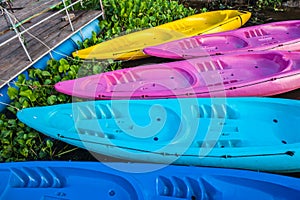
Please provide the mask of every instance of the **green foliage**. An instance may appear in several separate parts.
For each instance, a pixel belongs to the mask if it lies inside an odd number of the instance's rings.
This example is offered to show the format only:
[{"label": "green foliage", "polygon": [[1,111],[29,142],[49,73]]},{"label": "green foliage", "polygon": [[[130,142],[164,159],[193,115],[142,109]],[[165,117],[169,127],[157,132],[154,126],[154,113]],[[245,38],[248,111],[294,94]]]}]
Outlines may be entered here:
[{"label": "green foliage", "polygon": [[186,8],[181,4],[177,3],[179,1],[161,0],[104,0],[103,3],[105,14],[106,19],[100,21],[99,25],[102,32],[98,38],[94,32],[92,39],[86,39],[83,43],[79,43],[81,48],[86,48],[104,41],[120,35],[139,30],[156,26],[179,19],[196,13],[196,10],[191,8]]},{"label": "green foliage", "polygon": [[46,159],[46,160],[58,158],[65,153],[74,150],[69,145],[63,144],[65,146],[61,147],[63,142],[61,142],[47,138],[36,131],[26,126],[26,125],[15,119],[11,119],[7,118],[4,114],[0,114],[0,161],[3,162],[14,161],[37,160],[37,159],[42,160]]},{"label": "green foliage", "polygon": [[[12,101],[11,106],[6,108],[14,114],[16,114],[17,109],[21,109],[36,106],[44,106],[70,102],[72,97],[56,92],[53,85],[59,81],[73,79],[77,77],[77,73],[81,62],[76,60],[71,62],[64,59],[58,61],[49,59],[47,68],[45,70],[37,69],[29,69],[29,75],[30,79],[27,81],[25,75],[19,75],[18,79],[14,84],[19,88],[9,87],[8,90],[8,94]],[[45,136],[40,134],[36,131],[26,126],[17,119],[13,118],[11,119],[2,113],[0,116],[0,124],[1,136],[0,140],[1,144],[0,149],[0,161],[14,161],[23,160],[46,159],[52,159],[58,157],[71,149],[72,147],[68,145],[56,145],[61,142],[55,140],[51,140]]]},{"label": "green foliage", "polygon": [[92,37],[83,41],[83,42],[78,41],[79,49],[87,48],[94,45],[104,41],[105,40],[100,37],[97,37],[97,36],[96,32],[92,31]]},{"label": "green foliage", "polygon": [[272,9],[277,10],[280,6],[281,8],[282,0],[257,0],[256,2],[256,6],[261,9],[264,8],[274,8]]},{"label": "green foliage", "polygon": [[[20,75],[15,83],[15,85],[19,88],[18,90],[12,87],[9,87],[8,92],[9,97],[14,100],[11,105],[19,109],[36,106],[41,106],[52,105],[57,103],[61,103],[70,102],[70,97],[59,93],[55,91],[53,85],[60,81],[72,79],[76,79],[79,65],[69,63],[66,59],[62,59],[59,61],[53,60],[49,60],[47,68],[45,70],[37,69],[29,69],[29,75],[30,79],[28,80],[25,79],[25,75]],[[14,113],[17,111],[12,107],[7,108]]]},{"label": "green foliage", "polygon": [[[83,1],[82,8],[87,10],[91,9],[93,10],[97,9],[96,10],[100,9],[100,5],[99,0],[85,0],[87,1]],[[79,8],[78,9],[79,11]]]}]

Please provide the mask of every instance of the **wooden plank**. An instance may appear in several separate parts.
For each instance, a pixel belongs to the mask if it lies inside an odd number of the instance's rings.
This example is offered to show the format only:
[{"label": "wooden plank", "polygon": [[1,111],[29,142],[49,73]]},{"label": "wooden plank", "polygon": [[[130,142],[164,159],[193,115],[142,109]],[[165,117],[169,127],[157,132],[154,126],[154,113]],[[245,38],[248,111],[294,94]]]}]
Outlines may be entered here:
[{"label": "wooden plank", "polygon": [[[7,12],[10,13],[10,17],[14,23],[18,26],[25,23],[29,22],[35,18],[48,11],[55,7],[55,5],[61,4],[61,0],[41,0],[35,1],[37,0],[15,0],[13,3],[13,8],[19,8],[16,10],[11,11]],[[0,18],[0,36],[5,33],[8,32],[11,27],[10,21],[8,20],[8,16],[4,15]]]},{"label": "wooden plank", "polygon": [[0,75],[1,79],[6,81],[10,79],[15,76],[16,73],[22,70],[24,65],[26,65],[30,64],[30,62],[27,58],[26,55],[19,55],[16,57],[12,57],[8,58],[3,61],[1,61],[1,70]]},{"label": "wooden plank", "polygon": [[33,16],[39,16],[40,13],[49,11],[50,8],[62,2],[60,1],[62,0],[20,0],[17,0],[13,1],[13,7],[22,8],[24,9],[14,11],[13,15],[14,14],[18,20],[19,21],[26,20],[24,19],[30,18]]},{"label": "wooden plank", "polygon": [[[4,83],[3,80],[9,80],[14,77],[22,71],[30,66],[30,62],[27,57],[18,39],[15,39],[0,48],[0,87],[2,87]],[[32,29],[28,31],[41,40],[45,43],[51,48],[59,43],[72,33],[69,23],[60,19],[65,15],[65,13],[61,13],[47,22],[43,23]],[[32,58],[36,59],[47,52],[49,48],[47,48],[37,40],[28,34],[23,34],[26,39],[26,46]],[[85,25],[89,21],[99,15],[100,11],[75,11],[75,18],[72,19],[72,23],[76,31],[77,30]],[[54,12],[47,12],[31,20],[31,22],[23,25],[24,27],[28,27],[42,19],[50,15]],[[16,34],[12,31],[10,31],[4,35],[0,35],[0,42],[2,42]],[[29,2],[29,0],[24,1]]]},{"label": "wooden plank", "polygon": [[[50,28],[47,29],[47,31],[36,34],[35,35],[38,39],[42,40],[48,47],[52,48],[58,43],[61,41],[61,38],[64,38],[72,33],[71,29],[68,22],[62,22],[61,21],[59,17],[58,19],[52,21],[49,25]],[[41,49],[43,49],[47,50],[46,47],[35,39],[30,36],[28,37],[26,36],[27,40],[29,37],[30,39],[31,40],[27,41],[27,46],[29,50],[30,55],[31,55],[35,58],[39,57],[41,54]],[[76,12],[75,16],[77,16],[74,18],[73,25],[78,26],[83,26],[83,23],[79,23],[78,19],[87,12],[77,12],[81,14],[79,16]],[[61,23],[58,24],[58,22],[61,22]]]}]

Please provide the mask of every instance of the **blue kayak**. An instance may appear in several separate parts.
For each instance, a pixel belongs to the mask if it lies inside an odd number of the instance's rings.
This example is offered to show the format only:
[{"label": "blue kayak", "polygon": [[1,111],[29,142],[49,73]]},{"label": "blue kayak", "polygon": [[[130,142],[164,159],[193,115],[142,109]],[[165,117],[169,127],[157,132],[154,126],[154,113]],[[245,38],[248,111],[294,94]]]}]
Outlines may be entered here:
[{"label": "blue kayak", "polygon": [[300,197],[300,179],[285,176],[252,171],[240,170],[183,166],[168,166],[151,164],[123,163],[76,162],[66,162],[62,161],[44,162],[40,161],[37,162],[1,163],[0,168],[1,179],[0,182],[0,199],[11,200],[29,199],[32,200],[81,200],[85,199],[90,200],[98,199],[105,200],[141,200],[160,199],[169,200],[173,199],[204,200],[226,200],[241,199],[245,200],[262,199],[298,200]]},{"label": "blue kayak", "polygon": [[19,111],[17,115],[20,120],[29,126],[49,136],[79,147],[98,153],[118,158],[136,161],[144,161],[158,163],[173,163],[187,165],[193,165],[217,167],[239,168],[264,171],[281,172],[300,172],[300,166],[300,101],[295,100],[268,98],[253,98],[189,98],[146,100],[110,100],[81,102],[44,107],[27,108]]}]

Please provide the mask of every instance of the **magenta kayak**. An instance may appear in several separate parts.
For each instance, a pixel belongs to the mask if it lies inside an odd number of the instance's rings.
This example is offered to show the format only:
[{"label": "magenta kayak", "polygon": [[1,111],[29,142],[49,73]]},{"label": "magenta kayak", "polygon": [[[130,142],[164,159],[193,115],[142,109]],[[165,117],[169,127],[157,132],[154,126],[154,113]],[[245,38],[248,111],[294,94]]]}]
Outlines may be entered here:
[{"label": "magenta kayak", "polygon": [[209,97],[232,96],[267,96],[282,93],[296,89],[300,87],[300,52],[269,51],[267,52],[257,52],[208,57],[204,57],[160,64],[154,64],[118,70],[61,82],[55,85],[56,90],[66,94],[84,98],[95,99],[129,99],[162,98],[191,97]]},{"label": "magenta kayak", "polygon": [[175,59],[184,59],[202,56],[216,55],[232,53],[239,51],[246,51],[248,52],[262,50],[287,50],[291,51],[300,50],[300,20],[291,20],[289,21],[283,21],[242,28],[236,30],[219,33],[190,37],[170,42],[155,46],[148,47],[144,49],[144,53],[152,56]]}]

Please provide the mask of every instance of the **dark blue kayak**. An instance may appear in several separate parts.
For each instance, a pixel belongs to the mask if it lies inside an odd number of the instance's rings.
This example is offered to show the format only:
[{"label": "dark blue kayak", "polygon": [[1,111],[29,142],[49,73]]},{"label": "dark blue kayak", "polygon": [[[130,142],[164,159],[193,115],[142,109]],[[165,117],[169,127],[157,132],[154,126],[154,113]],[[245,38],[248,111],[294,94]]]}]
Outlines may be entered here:
[{"label": "dark blue kayak", "polygon": [[68,162],[60,161],[46,162],[39,161],[35,162],[3,163],[0,166],[0,200],[59,200],[111,200],[115,199],[120,200],[151,200],[158,199],[169,200],[173,199],[204,200],[228,200],[241,199],[246,200],[261,199],[296,200],[300,199],[300,179],[285,176],[242,170],[225,169],[184,166],[168,166],[152,164],[122,163],[77,162]]},{"label": "dark blue kayak", "polygon": [[300,172],[300,101],[283,99],[267,98],[179,98],[177,99],[138,100],[112,100],[92,101],[43,107],[30,108],[19,111],[17,115],[20,120],[29,126],[49,136],[79,147],[98,153],[114,157],[133,161],[190,165],[249,169],[254,170],[278,172]]}]

